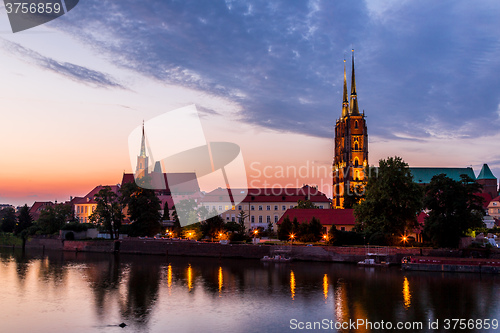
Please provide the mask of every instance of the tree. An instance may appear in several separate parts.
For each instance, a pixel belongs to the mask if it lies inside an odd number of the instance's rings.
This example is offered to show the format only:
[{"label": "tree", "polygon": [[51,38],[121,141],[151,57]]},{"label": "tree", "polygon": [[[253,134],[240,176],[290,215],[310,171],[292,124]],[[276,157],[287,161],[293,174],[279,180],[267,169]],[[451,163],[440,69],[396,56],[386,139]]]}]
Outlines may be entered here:
[{"label": "tree", "polygon": [[298,200],[297,206],[294,207],[294,209],[317,209],[318,207],[313,203],[309,200]]},{"label": "tree", "polygon": [[365,196],[365,190],[366,182],[362,182],[364,183],[361,185],[350,186],[349,192],[345,193],[344,198],[344,204],[343,202],[344,209],[351,209],[353,208],[363,200]]},{"label": "tree", "polygon": [[8,207],[1,210],[0,211],[0,230],[3,232],[7,232],[9,233],[13,232],[16,226],[17,218],[16,219],[15,209],[12,207]]},{"label": "tree", "polygon": [[24,250],[27,238],[30,234],[29,230],[30,228],[33,224],[33,219],[29,212],[29,208],[26,204],[22,207],[21,207],[19,211],[18,222],[13,233],[18,236],[22,239],[22,246],[23,250]]},{"label": "tree", "polygon": [[424,202],[425,207],[430,210],[428,216],[425,220],[424,232],[435,246],[444,247],[458,247],[460,237],[464,236],[469,228],[483,227],[482,216],[482,202],[483,198],[477,195],[482,187],[472,179],[466,175],[461,175],[461,181],[456,181],[442,174],[433,177],[426,189],[426,196]]},{"label": "tree", "polygon": [[241,210],[238,216],[238,220],[239,228],[238,232],[241,234],[244,234],[245,232],[245,219],[249,216],[242,210]]},{"label": "tree", "polygon": [[59,204],[54,206],[48,206],[42,210],[38,219],[37,223],[41,230],[42,234],[54,234],[58,232],[68,221],[72,220],[73,215],[73,211],[71,205],[67,204]]},{"label": "tree", "polygon": [[122,208],[118,200],[118,195],[112,191],[111,187],[106,186],[94,195],[94,199],[97,203],[96,209],[92,214],[90,218],[91,221],[102,224],[109,233],[110,239],[114,239],[114,233],[118,238],[119,234],[119,230],[123,219]]},{"label": "tree", "polygon": [[290,235],[292,231],[293,226],[288,216],[286,216],[278,227],[278,232],[277,230],[278,238],[278,239],[283,240],[288,240]]},{"label": "tree", "polygon": [[123,206],[127,206],[128,210],[127,212],[132,222],[130,229],[130,236],[153,236],[161,231],[161,226],[159,222],[161,218],[160,210],[161,208],[160,202],[155,194],[154,190],[142,188],[131,182],[123,185],[120,190],[121,194],[121,198],[120,201]]},{"label": "tree", "polygon": [[216,215],[200,223],[200,230],[205,238],[206,235],[212,239],[217,238],[219,233],[225,231],[225,223],[223,219],[218,215]]},{"label": "tree", "polygon": [[399,157],[391,157],[386,160],[380,160],[379,165],[378,172],[369,172],[366,188],[365,199],[355,205],[355,214],[358,224],[355,230],[361,230],[369,235],[379,232],[392,236],[404,234],[406,230],[412,230],[417,224],[417,214],[421,211],[422,207],[423,192],[420,186],[413,182],[413,177],[407,164]]}]

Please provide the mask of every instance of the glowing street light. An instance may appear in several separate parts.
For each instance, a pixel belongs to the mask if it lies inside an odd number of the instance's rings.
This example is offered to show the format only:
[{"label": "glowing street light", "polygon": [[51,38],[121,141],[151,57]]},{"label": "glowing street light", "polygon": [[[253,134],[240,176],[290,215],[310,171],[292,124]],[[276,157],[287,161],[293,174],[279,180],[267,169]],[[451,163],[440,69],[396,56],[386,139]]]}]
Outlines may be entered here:
[{"label": "glowing street light", "polygon": [[253,232],[254,236],[253,241],[254,244],[256,244],[256,237],[258,233],[258,229],[255,229]]},{"label": "glowing street light", "polygon": [[292,232],[290,235],[291,243],[291,245],[293,245],[293,241],[295,236]]}]

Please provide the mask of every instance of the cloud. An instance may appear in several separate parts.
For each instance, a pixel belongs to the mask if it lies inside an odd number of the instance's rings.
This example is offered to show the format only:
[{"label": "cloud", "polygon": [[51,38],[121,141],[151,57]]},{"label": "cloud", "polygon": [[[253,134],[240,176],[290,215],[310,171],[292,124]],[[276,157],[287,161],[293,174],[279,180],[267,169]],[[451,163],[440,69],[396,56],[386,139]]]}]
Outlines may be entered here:
[{"label": "cloud", "polygon": [[105,88],[117,88],[126,89],[123,86],[113,79],[110,75],[81,66],[66,62],[61,62],[51,58],[46,57],[35,51],[24,47],[19,44],[5,40],[2,40],[3,46],[6,49],[12,54],[25,61],[70,79],[77,82],[86,84],[94,87]]},{"label": "cloud", "polygon": [[418,140],[457,132],[462,136],[476,137],[493,133],[497,128],[491,120],[496,114],[500,96],[500,40],[500,28],[495,15],[500,8],[497,2],[464,3],[449,0],[440,2],[430,1],[355,2],[349,1],[233,1],[219,2],[197,1],[141,1],[122,0],[118,2],[87,0],[71,13],[51,22],[51,26],[71,34],[99,51],[115,64],[167,83],[185,86],[226,98],[242,106],[241,119],[247,122],[274,129],[332,138],[334,122],[341,112],[343,57],[346,52],[349,58],[351,46],[356,49],[356,73],[360,109],[366,110],[370,135],[389,138],[394,137],[393,132],[399,132],[399,136]]}]

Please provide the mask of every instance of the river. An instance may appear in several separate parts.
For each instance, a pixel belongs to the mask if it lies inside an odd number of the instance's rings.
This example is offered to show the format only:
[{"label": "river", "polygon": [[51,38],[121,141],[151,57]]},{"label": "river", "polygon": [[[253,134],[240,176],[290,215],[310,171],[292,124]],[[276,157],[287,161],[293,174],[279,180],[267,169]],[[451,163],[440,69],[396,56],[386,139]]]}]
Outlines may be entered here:
[{"label": "river", "polygon": [[[0,249],[0,333],[33,332],[260,332],[387,332],[391,331],[424,332],[500,332],[500,276],[449,273],[405,272],[396,267],[386,268],[362,268],[354,265],[327,263],[297,262],[277,264],[263,263],[257,260],[247,260],[141,255],[117,255],[65,252],[28,252],[23,255],[19,250]],[[128,325],[121,329],[120,323]]]}]

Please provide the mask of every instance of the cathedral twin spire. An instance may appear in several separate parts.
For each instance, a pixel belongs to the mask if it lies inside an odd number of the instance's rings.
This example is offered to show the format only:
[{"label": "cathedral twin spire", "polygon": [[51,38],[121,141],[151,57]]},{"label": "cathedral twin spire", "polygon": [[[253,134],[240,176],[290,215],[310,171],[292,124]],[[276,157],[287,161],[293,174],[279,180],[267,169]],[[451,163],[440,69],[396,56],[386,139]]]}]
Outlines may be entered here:
[{"label": "cathedral twin spire", "polygon": [[352,68],[351,83],[351,87],[350,102],[347,95],[347,90],[346,71],[345,58],[344,61],[344,83],[343,92],[342,113],[342,118],[343,118],[349,115],[359,115],[359,111],[357,99],[356,86],[355,80],[354,57],[354,49],[352,49]]}]

